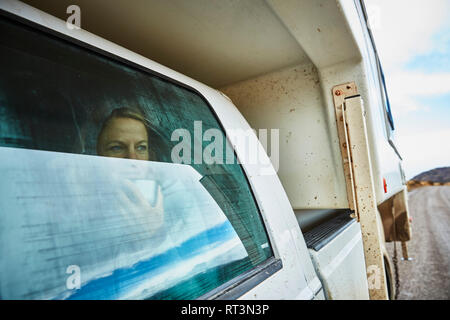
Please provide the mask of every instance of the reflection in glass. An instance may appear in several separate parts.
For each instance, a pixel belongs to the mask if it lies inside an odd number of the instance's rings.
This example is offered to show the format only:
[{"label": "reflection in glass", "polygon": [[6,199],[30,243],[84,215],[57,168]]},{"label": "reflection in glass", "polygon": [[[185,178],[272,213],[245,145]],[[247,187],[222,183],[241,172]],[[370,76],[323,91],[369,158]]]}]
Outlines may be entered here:
[{"label": "reflection in glass", "polygon": [[[216,284],[222,280],[217,272],[230,263],[246,262],[247,253],[241,241],[223,212],[199,181],[201,177],[191,166],[149,162],[140,162],[109,158],[88,158],[64,154],[51,154],[40,151],[0,148],[1,159],[11,159],[3,162],[0,174],[4,177],[0,182],[0,191],[3,200],[0,204],[0,212],[14,212],[14,214],[0,216],[2,246],[0,252],[2,259],[0,281],[2,297],[8,299],[136,299],[164,295],[164,291],[196,276],[208,274],[203,280]],[[148,212],[146,203],[158,204],[158,192],[164,196],[164,223],[156,232],[153,227],[158,218]],[[66,281],[70,275],[65,272],[70,265],[79,266],[81,273],[81,289],[71,290],[66,288]],[[127,192],[134,187],[148,196],[148,201],[124,202],[120,195]],[[193,296],[194,288],[192,284],[188,287],[179,287],[171,293],[185,299]],[[162,186],[161,191],[154,190],[158,183]],[[12,272],[20,265],[20,272]],[[23,287],[22,283],[34,283]],[[44,183],[41,176],[47,177]]]}]

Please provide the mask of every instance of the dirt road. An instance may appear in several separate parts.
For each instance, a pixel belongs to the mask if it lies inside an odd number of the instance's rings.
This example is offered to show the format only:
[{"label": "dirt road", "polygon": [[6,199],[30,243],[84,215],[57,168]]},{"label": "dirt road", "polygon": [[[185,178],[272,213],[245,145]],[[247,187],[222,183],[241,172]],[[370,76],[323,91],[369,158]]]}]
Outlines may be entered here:
[{"label": "dirt road", "polygon": [[[409,202],[410,214],[413,220],[412,226],[413,238],[408,243],[408,250],[414,261],[401,261],[401,245],[397,242],[397,250],[399,263],[400,287],[398,298],[400,300],[418,299],[431,300],[450,299],[450,187],[441,186],[439,187],[425,187],[413,190],[409,194]],[[392,258],[393,250],[393,243],[387,243]]]}]

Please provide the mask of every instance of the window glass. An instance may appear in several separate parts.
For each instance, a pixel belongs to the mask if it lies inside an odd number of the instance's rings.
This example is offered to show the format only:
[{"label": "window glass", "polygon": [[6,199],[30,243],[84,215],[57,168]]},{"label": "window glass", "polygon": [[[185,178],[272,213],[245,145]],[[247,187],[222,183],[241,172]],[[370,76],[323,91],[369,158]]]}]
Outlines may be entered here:
[{"label": "window glass", "polygon": [[388,127],[389,131],[395,130],[394,129],[394,122],[390,106],[390,104],[387,92],[384,73],[382,68],[381,65],[379,58],[377,56],[377,65],[381,82],[380,87],[381,85],[381,93],[385,110],[388,123],[389,123]]},{"label": "window glass", "polygon": [[[221,127],[203,98],[189,89],[16,22],[0,18],[0,177],[0,298],[8,299],[194,299],[264,262],[273,255],[259,212],[243,171],[233,154],[233,161],[222,162],[216,157],[230,147]],[[211,148],[211,142],[222,142],[223,147]],[[188,140],[192,149],[178,147]],[[216,133],[207,137],[207,131]]]}]

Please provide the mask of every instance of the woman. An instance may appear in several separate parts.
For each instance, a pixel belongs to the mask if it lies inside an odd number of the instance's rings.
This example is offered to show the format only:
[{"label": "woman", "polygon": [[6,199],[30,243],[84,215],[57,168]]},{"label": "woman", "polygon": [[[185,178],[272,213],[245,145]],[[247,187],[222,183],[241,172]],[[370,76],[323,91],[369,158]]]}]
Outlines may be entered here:
[{"label": "woman", "polygon": [[144,117],[139,111],[124,107],[113,110],[110,115],[106,118],[104,122],[97,140],[97,154],[103,156],[143,160],[150,160],[149,145],[149,128]]},{"label": "woman", "polygon": [[[139,110],[124,107],[122,108],[114,109],[108,117],[104,121],[97,139],[97,154],[103,156],[139,160],[156,160],[156,153],[160,150],[161,140],[160,136],[154,130],[150,129],[148,122]],[[136,222],[141,221],[146,221],[151,232],[152,233],[161,227],[164,219],[163,198],[160,184],[156,180],[148,179],[149,169],[147,166],[139,166],[131,165],[131,172],[128,172],[126,179],[120,176],[117,179],[119,195],[118,199],[120,203],[119,208],[123,215],[129,218],[135,218]],[[156,148],[150,152],[149,145]]]}]

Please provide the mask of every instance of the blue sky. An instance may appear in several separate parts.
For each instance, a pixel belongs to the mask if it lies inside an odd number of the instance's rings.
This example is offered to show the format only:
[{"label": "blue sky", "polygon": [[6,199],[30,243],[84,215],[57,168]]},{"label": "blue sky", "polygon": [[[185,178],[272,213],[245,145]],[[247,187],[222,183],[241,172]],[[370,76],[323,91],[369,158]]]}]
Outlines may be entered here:
[{"label": "blue sky", "polygon": [[376,44],[385,73],[391,104],[396,126],[396,142],[403,157],[407,178],[411,178],[421,172],[441,166],[450,166],[450,0],[365,0],[366,5]]},{"label": "blue sky", "polygon": [[450,72],[450,23],[444,23],[442,31],[438,31],[437,33],[432,35],[432,42],[434,45],[431,50],[423,54],[411,57],[406,65],[406,69],[415,70],[426,72]]}]

